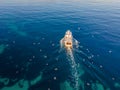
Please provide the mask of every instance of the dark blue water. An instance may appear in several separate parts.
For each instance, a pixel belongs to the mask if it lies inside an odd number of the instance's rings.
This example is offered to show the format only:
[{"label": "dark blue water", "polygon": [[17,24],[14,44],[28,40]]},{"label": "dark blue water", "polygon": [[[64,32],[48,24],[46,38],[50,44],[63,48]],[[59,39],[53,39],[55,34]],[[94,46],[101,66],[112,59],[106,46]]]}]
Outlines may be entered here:
[{"label": "dark blue water", "polygon": [[[0,90],[120,90],[120,28],[119,30],[120,23],[120,1],[116,0],[64,0],[56,0],[52,1],[48,0],[42,1],[44,0],[30,1],[18,1],[20,2],[14,0],[10,1],[1,1],[0,6]],[[68,29],[72,31],[73,37],[79,42],[79,47],[73,51],[74,59],[68,60],[70,58],[65,50],[61,51],[59,42],[63,37],[65,33]],[[70,67],[72,67],[71,60],[75,60],[75,69]],[[75,71],[76,75],[72,75]],[[78,84],[76,87],[76,82]]]}]

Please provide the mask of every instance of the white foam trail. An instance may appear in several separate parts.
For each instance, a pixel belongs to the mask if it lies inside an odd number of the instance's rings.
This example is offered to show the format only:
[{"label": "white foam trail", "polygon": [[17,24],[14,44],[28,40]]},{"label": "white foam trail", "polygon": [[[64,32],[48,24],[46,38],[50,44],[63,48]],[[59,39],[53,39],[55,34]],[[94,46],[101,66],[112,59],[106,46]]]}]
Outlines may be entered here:
[{"label": "white foam trail", "polygon": [[64,48],[66,49],[67,53],[67,58],[69,61],[69,63],[71,67],[72,81],[73,79],[74,84],[72,84],[75,90],[79,90],[78,80],[79,78],[78,74],[77,67],[73,53],[73,51],[75,47],[78,48],[79,47],[78,44],[79,42],[75,39],[74,39],[70,30],[68,30],[65,34],[65,36],[60,40],[61,50]]},{"label": "white foam trail", "polygon": [[79,90],[78,79],[79,79],[78,74],[77,67],[75,66],[77,66],[75,61],[73,53],[71,49],[70,48],[67,52],[67,57],[71,66],[71,69],[72,77],[75,83],[74,86],[75,90]]}]

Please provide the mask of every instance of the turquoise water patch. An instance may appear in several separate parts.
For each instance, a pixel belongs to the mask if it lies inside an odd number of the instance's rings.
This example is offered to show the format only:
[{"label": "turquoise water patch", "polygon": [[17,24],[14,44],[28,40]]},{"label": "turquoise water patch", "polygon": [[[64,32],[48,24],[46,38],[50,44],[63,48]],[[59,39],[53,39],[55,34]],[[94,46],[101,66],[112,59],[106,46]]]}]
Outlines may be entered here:
[{"label": "turquoise water patch", "polygon": [[92,86],[92,90],[105,90],[102,84],[98,83],[93,83]]},{"label": "turquoise water patch", "polygon": [[84,83],[85,82],[81,80],[81,78],[84,74],[85,72],[79,64],[78,65],[78,77],[79,75],[78,84],[80,86],[77,86],[82,88],[82,90],[85,90]]},{"label": "turquoise water patch", "polygon": [[78,83],[80,88],[81,86],[82,90],[85,90],[84,84],[84,80],[83,82],[79,77]]},{"label": "turquoise water patch", "polygon": [[6,45],[2,44],[0,46],[0,53],[1,55],[4,51],[6,47]]},{"label": "turquoise water patch", "polygon": [[117,82],[113,85],[117,88],[120,88],[120,83],[117,83]]},{"label": "turquoise water patch", "polygon": [[0,76],[0,83],[3,83],[4,85],[8,85],[9,81],[9,79],[7,78],[1,78]]},{"label": "turquoise water patch", "polygon": [[25,31],[21,31],[16,25],[13,24],[9,24],[11,25],[8,25],[9,29],[13,32],[19,35],[23,36],[27,36],[27,33]]},{"label": "turquoise water patch", "polygon": [[78,74],[80,78],[82,75],[84,75],[85,71],[83,70],[81,66],[79,66],[78,69]]},{"label": "turquoise water patch", "polygon": [[34,85],[43,79],[42,78],[43,73],[41,71],[40,75],[30,82],[32,84],[30,85]]},{"label": "turquoise water patch", "polygon": [[[0,90],[28,90],[29,86],[29,82],[25,80],[26,81],[23,80],[21,80],[14,85],[10,87],[5,87]],[[22,87],[20,87],[20,83],[21,85],[22,84]],[[21,82],[22,82],[22,83],[21,83]]]},{"label": "turquoise water patch", "polygon": [[36,84],[42,80],[42,74],[44,73],[40,72],[40,74],[34,79],[30,81],[23,79],[20,80],[12,86],[7,86],[9,83],[9,79],[7,78],[0,78],[0,83],[2,83],[6,86],[1,89],[2,90],[28,90],[30,86],[32,86]]},{"label": "turquoise water patch", "polygon": [[66,81],[60,84],[60,90],[75,90],[69,85],[71,84],[67,81]]}]

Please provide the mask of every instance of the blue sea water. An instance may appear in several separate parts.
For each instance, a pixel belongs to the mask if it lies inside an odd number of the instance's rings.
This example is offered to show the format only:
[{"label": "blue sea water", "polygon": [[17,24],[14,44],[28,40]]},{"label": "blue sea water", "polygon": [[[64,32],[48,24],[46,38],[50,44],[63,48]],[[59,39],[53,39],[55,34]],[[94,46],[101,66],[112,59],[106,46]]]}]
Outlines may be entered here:
[{"label": "blue sea water", "polygon": [[[119,30],[120,22],[120,0],[59,0],[38,0],[34,1],[30,0],[31,1],[23,0],[19,1],[13,0],[9,1],[5,0],[6,1],[1,1],[0,6],[0,90],[120,90],[120,28]],[[79,48],[73,51],[74,59],[70,59],[69,55],[67,55],[65,50],[61,50],[60,45],[60,41],[64,36],[64,35],[67,30],[69,30],[72,32],[73,36],[79,43]],[[74,66],[72,62],[74,60],[75,64]],[[73,65],[75,68],[72,68]]]}]

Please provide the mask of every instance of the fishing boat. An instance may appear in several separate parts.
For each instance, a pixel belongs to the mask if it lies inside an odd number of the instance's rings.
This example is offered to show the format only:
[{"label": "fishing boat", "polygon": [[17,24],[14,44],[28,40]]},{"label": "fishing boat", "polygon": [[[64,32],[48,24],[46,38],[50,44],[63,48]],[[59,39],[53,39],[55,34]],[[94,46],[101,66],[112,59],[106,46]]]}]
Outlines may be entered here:
[{"label": "fishing boat", "polygon": [[66,32],[62,40],[61,39],[61,44],[64,45],[65,48],[70,49],[73,47],[73,38],[72,34],[70,30],[66,31]]}]

